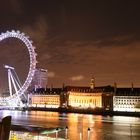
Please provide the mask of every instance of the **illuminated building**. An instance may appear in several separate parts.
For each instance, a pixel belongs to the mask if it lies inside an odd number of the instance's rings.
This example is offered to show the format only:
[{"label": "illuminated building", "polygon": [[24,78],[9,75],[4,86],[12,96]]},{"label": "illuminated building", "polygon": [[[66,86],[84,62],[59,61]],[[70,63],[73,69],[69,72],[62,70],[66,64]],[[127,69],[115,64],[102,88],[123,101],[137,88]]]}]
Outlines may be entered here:
[{"label": "illuminated building", "polygon": [[100,107],[101,109],[102,105],[102,94],[101,92],[95,93],[90,93],[89,91],[89,93],[74,91],[69,91],[68,93],[69,97],[68,101],[68,105],[72,107],[81,108],[93,108]]},{"label": "illuminated building", "polygon": [[41,88],[37,89],[32,93],[29,96],[29,106],[32,107],[53,108],[77,109],[87,109],[91,110],[93,109],[102,110],[119,111],[123,111],[140,112],[140,88],[134,88],[132,83],[132,88],[117,88],[117,84],[115,83],[114,82],[114,87],[112,86],[104,86],[96,87],[95,84],[95,80],[92,76],[90,84],[90,86],[88,87],[68,86],[65,86],[65,88],[63,84],[63,88],[45,88],[47,89]]},{"label": "illuminated building", "polygon": [[47,70],[43,69],[36,69],[35,72],[31,85],[31,87],[29,88],[33,89],[42,88],[46,88],[47,86],[47,78],[48,80],[47,74]]},{"label": "illuminated building", "polygon": [[85,108],[94,109],[99,108],[105,110],[112,110],[113,108],[113,92],[111,92],[112,88],[111,86],[99,87],[93,87],[95,88],[87,87],[73,87],[69,86],[68,88],[67,86],[68,102],[68,106],[75,108],[79,108],[83,109]]},{"label": "illuminated building", "polygon": [[60,93],[61,95],[62,89],[60,88],[52,88],[54,89],[49,88],[45,89],[41,88],[43,89],[38,89],[34,91],[34,92],[29,95],[29,106],[32,107],[36,107],[51,108],[57,108],[61,106],[61,98]]},{"label": "illuminated building", "polygon": [[115,94],[113,98],[113,110],[116,111],[121,111],[136,112],[140,112],[140,88],[133,88],[133,86],[132,84],[132,88],[116,88],[116,92],[113,94]]},{"label": "illuminated building", "polygon": [[96,78],[92,77],[90,83],[90,87],[77,87],[71,86],[67,87],[68,101],[68,106],[75,108],[87,108],[92,109],[99,108],[105,110],[113,110],[113,94],[112,89],[114,89],[110,86],[99,87],[95,87],[95,79]]},{"label": "illuminated building", "polygon": [[61,88],[52,88],[40,89],[36,89],[33,93],[29,95],[29,100],[28,98],[29,104],[29,106],[32,107],[56,108],[60,107],[65,108],[73,107],[71,108],[79,108],[84,109],[86,108],[91,109],[95,109],[99,108],[103,110],[113,110],[113,92],[112,92],[114,88],[110,86],[96,87],[95,86],[95,80],[92,76],[91,80],[90,85],[89,87],[84,87],[68,86]]}]

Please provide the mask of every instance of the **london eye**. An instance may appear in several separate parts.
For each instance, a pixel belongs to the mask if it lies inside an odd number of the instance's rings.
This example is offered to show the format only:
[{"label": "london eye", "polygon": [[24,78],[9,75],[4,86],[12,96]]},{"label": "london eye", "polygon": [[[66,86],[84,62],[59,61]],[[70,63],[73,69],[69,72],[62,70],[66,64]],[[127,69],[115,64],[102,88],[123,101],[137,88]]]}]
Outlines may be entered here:
[{"label": "london eye", "polygon": [[[19,86],[17,87],[19,88],[16,88],[16,84],[14,83],[18,83],[16,82],[18,81],[14,82],[14,76],[13,78],[12,73],[11,71],[15,70],[13,69],[15,68],[8,65],[3,66],[7,69],[8,69],[9,75],[9,89],[10,93],[9,96],[5,97],[0,97],[0,102],[1,104],[6,102],[7,103],[10,105],[17,104],[21,98],[27,90],[33,78],[35,72],[36,66],[36,55],[37,55],[35,51],[35,47],[32,45],[32,41],[28,39],[30,38],[29,37],[19,31],[17,31],[11,30],[13,31],[8,31],[4,33],[1,33],[0,38],[0,42],[8,38],[14,38],[19,40],[23,42],[24,46],[27,48],[29,56],[29,70],[26,78],[23,84]],[[12,93],[10,78],[13,83],[16,90],[15,89],[15,93]]]}]

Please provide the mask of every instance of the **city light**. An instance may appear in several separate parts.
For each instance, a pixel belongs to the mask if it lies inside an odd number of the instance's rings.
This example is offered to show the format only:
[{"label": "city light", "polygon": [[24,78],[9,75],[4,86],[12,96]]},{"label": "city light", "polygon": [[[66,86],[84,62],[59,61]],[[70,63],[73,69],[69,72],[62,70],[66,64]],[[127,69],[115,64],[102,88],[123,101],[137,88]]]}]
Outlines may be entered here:
[{"label": "city light", "polygon": [[[14,102],[12,101],[16,102],[16,100],[19,100],[20,96],[24,94],[29,86],[31,82],[34,75],[35,70],[36,66],[36,54],[33,46],[32,45],[32,41],[29,40],[28,37],[26,37],[24,33],[20,33],[20,31],[16,31],[12,30],[11,32],[9,31],[5,32],[7,33],[2,33],[0,36],[0,41],[1,41],[8,38],[15,38],[21,40],[25,45],[28,50],[30,58],[30,65],[29,72],[27,76],[26,80],[22,86],[20,88],[15,94],[5,98],[2,98],[1,96],[0,101],[1,102],[5,102],[5,101],[9,103],[11,107],[14,104],[10,104],[11,101]],[[12,68],[6,65],[4,66],[7,68]],[[14,105],[15,107],[15,104]]]}]

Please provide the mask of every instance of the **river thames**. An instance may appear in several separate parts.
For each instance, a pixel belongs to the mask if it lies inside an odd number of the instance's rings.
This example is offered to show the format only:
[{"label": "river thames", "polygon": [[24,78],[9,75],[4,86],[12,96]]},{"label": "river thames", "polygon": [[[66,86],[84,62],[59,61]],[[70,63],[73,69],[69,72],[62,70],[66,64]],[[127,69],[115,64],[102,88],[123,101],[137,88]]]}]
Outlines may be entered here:
[{"label": "river thames", "polygon": [[[29,126],[34,125],[47,128],[59,128],[57,127],[63,128],[68,127],[68,138],[71,140],[122,140],[139,140],[140,138],[140,119],[139,117],[135,117],[115,116],[112,117],[108,116],[94,115],[70,113],[60,113],[56,112],[36,111],[24,111],[26,112],[19,111],[1,110],[0,113],[0,117],[1,119],[7,115],[11,115],[12,117],[12,124],[24,125],[28,125]],[[66,131],[64,130],[60,132],[58,132],[58,137],[63,138],[67,137],[66,136]],[[89,129],[91,131],[88,131],[88,127]]]}]

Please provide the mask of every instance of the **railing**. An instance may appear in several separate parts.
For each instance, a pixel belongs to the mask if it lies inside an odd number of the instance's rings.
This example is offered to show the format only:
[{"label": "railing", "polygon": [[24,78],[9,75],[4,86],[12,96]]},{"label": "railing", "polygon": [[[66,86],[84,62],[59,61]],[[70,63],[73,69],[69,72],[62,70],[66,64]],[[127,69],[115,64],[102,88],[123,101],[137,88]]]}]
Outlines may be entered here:
[{"label": "railing", "polygon": [[[68,140],[67,132],[68,128],[67,127],[63,128],[65,127],[59,128],[45,128],[33,125],[25,125],[25,127],[22,123],[22,125],[18,124],[20,125],[11,124],[11,116],[6,116],[8,117],[3,118],[1,122],[0,123],[0,140]],[[62,131],[65,131],[65,138],[60,138],[58,137],[58,133]]]},{"label": "railing", "polygon": [[33,126],[29,125],[31,126],[25,125],[27,126],[19,125],[11,125],[10,138],[9,140],[67,140],[65,139],[69,140],[66,138],[62,138],[58,137],[58,133],[62,131],[66,131],[66,132],[65,132],[67,135],[67,126],[66,128],[61,127],[63,128],[44,128],[36,126]]}]

